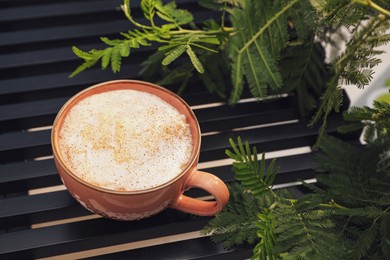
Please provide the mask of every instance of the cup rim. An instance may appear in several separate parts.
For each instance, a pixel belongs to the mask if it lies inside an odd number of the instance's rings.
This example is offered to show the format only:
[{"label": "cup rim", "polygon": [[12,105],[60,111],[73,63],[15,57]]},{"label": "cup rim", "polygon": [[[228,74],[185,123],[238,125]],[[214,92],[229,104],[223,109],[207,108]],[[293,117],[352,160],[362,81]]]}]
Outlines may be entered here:
[{"label": "cup rim", "polygon": [[[138,80],[121,79],[119,80],[113,80],[101,82],[88,87],[72,96],[59,110],[53,122],[51,133],[51,144],[55,162],[59,164],[61,168],[65,171],[67,175],[74,179],[75,181],[95,190],[105,193],[123,195],[127,195],[148,193],[162,189],[174,183],[185,175],[198,161],[201,143],[201,133],[199,123],[193,111],[187,103],[179,96],[173,92],[161,86],[149,82]],[[58,126],[58,122],[62,117],[64,112],[77,98],[94,89],[106,86],[112,84],[117,84],[119,83],[144,85],[147,87],[161,91],[175,98],[186,108],[196,127],[196,133],[198,136],[197,140],[198,140],[197,144],[193,144],[194,149],[190,159],[185,168],[174,178],[162,184],[150,188],[139,190],[116,190],[100,187],[90,183],[77,176],[65,163],[59,150],[58,135],[59,130]],[[152,93],[153,95],[157,94]]]}]

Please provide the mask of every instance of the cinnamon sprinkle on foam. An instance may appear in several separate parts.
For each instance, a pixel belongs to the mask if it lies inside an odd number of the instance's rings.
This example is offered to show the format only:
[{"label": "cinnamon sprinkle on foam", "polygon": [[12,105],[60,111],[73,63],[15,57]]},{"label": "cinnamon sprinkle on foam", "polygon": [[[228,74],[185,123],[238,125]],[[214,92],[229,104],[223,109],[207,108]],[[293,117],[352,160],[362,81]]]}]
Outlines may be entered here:
[{"label": "cinnamon sprinkle on foam", "polygon": [[66,163],[76,175],[90,183],[107,189],[133,191],[151,188],[167,182],[180,174],[190,160],[192,148],[192,141],[190,129],[185,116],[179,113],[174,107],[155,95],[135,90],[117,90],[93,95],[82,100],[72,108],[66,117],[59,134],[59,139],[62,155]]}]

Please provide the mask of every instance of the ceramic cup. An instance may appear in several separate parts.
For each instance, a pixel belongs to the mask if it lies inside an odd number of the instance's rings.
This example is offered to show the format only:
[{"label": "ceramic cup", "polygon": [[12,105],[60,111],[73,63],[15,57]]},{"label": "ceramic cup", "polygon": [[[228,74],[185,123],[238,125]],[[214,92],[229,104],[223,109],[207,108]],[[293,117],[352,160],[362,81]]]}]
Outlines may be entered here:
[{"label": "ceramic cup", "polygon": [[[55,163],[63,183],[74,198],[87,209],[93,212],[109,218],[121,220],[132,220],[144,218],[158,213],[168,207],[189,213],[205,216],[210,216],[220,212],[227,203],[229,198],[229,192],[224,182],[214,175],[197,170],[201,139],[199,124],[191,108],[177,95],[159,86],[146,82],[131,80],[116,80],[98,84],[88,88],[72,97],[59,111],[53,125],[51,140]],[[184,114],[190,127],[193,143],[191,158],[182,172],[174,178],[163,184],[149,189],[132,191],[116,191],[96,186],[83,180],[74,174],[66,164],[61,154],[59,143],[59,132],[66,116],[71,108],[82,99],[95,94],[120,89],[131,89],[150,93],[158,96],[177,109],[180,113]],[[193,187],[202,189],[214,196],[215,200],[211,201],[204,201],[186,196],[184,192]]]}]

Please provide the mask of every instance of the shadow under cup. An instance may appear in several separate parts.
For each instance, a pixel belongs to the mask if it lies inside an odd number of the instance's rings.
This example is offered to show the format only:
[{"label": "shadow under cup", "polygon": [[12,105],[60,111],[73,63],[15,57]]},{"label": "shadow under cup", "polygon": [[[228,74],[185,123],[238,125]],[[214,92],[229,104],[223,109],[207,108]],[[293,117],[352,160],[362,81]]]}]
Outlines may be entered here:
[{"label": "shadow under cup", "polygon": [[[55,164],[60,175],[62,181],[73,197],[83,206],[93,212],[109,218],[121,220],[132,220],[144,218],[155,214],[169,207],[189,213],[205,216],[210,216],[220,212],[227,203],[229,198],[229,192],[223,181],[211,174],[197,170],[197,166],[200,150],[201,136],[199,124],[191,108],[177,95],[159,86],[146,82],[131,80],[118,80],[101,83],[88,88],[72,97],[59,111],[53,125],[51,140]],[[70,109],[81,100],[92,95],[120,89],[132,89],[156,95],[177,109],[181,114],[185,115],[191,131],[193,146],[190,160],[181,173],[174,178],[163,184],[149,189],[130,191],[120,191],[112,190],[93,185],[83,180],[73,173],[64,161],[59,144],[59,132]],[[214,196],[215,201],[204,201],[188,197],[182,194],[193,186],[204,190]]]}]

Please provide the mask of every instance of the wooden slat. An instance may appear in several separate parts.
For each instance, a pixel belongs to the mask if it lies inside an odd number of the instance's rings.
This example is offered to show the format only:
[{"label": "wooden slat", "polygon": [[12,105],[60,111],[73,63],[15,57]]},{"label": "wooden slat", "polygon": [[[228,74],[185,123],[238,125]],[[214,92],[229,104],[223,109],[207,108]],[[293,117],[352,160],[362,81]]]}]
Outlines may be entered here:
[{"label": "wooden slat", "polygon": [[48,100],[40,101],[27,102],[15,104],[10,105],[0,106],[0,122],[11,120],[23,119],[31,117],[36,117],[40,116],[56,114],[60,108],[69,98],[69,97],[65,98],[53,99]]},{"label": "wooden slat", "polygon": [[22,255],[32,256],[37,258],[89,249],[104,246],[108,246],[120,243],[127,243],[142,240],[194,231],[201,229],[209,219],[205,217],[191,217],[176,211],[167,210],[157,216],[137,221],[127,222],[114,221],[102,218],[36,229],[25,230],[1,234],[0,252],[6,257],[16,257]]},{"label": "wooden slat", "polygon": [[[222,259],[220,260],[235,259],[249,259],[252,255],[253,245],[243,245],[233,249],[227,250],[221,245],[215,244],[207,237],[202,237],[193,239],[154,246],[153,247],[143,248],[98,256],[95,256],[91,258],[85,258],[88,259],[105,260],[114,259],[118,260],[123,259],[141,259],[145,260],[150,259],[150,260],[155,259],[157,254],[159,260],[184,259],[206,259],[215,260]],[[187,250],[182,250],[178,253],[171,249],[173,248],[184,248]]]},{"label": "wooden slat", "polygon": [[[10,8],[6,8],[0,9],[0,22],[17,22],[25,20],[38,19],[48,18],[53,17],[59,17],[66,16],[70,14],[75,15],[89,15],[103,12],[112,11],[117,11],[117,7],[123,2],[120,0],[114,0],[112,1],[86,1],[74,3],[70,2],[61,3],[53,2],[50,4],[35,5],[29,6],[23,5],[19,7]],[[132,1],[132,5],[139,6],[139,1]]]}]

